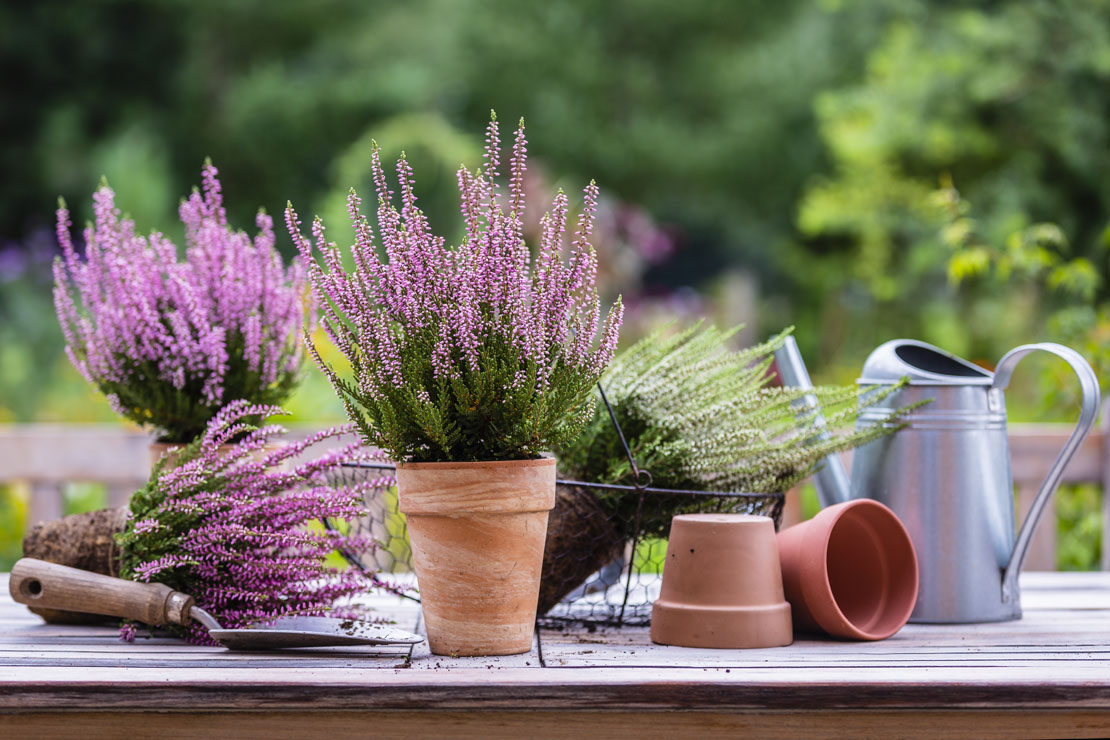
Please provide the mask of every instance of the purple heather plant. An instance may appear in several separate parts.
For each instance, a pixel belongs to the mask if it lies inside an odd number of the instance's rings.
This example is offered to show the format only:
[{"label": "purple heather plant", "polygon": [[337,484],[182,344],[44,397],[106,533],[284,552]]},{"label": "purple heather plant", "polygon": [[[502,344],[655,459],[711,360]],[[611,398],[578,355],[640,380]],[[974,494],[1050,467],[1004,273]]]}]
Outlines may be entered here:
[{"label": "purple heather plant", "polygon": [[[307,526],[324,518],[347,520],[363,515],[363,495],[381,483],[373,479],[342,486],[329,485],[325,477],[342,463],[375,458],[357,442],[335,448],[310,461],[292,465],[291,461],[319,442],[353,430],[349,426],[323,430],[298,443],[267,450],[267,439],[284,431],[279,425],[255,426],[248,420],[281,413],[281,409],[235,401],[218,411],[202,436],[183,449],[172,468],[161,460],[147,485],[132,497],[129,523],[119,539],[123,555],[121,577],[139,581],[160,582],[190,595],[227,628],[243,627],[289,614],[355,616],[342,602],[373,587],[394,588],[357,569],[341,570],[327,566],[325,558],[336,549],[358,555],[376,546],[370,539]],[[194,625],[181,629],[187,640],[214,645],[204,628]],[[132,639],[135,627],[125,624],[120,637]],[[228,448],[220,448],[236,437],[240,440]]]},{"label": "purple heather plant", "polygon": [[327,241],[319,217],[311,227],[314,244],[302,234],[300,220],[290,203],[285,213],[288,228],[304,259],[330,340],[352,366],[354,378],[346,379],[323,361],[306,333],[308,350],[336,390],[365,440],[387,452],[396,461],[465,461],[533,458],[575,435],[592,415],[593,386],[615,352],[623,310],[619,297],[603,323],[596,288],[597,256],[590,241],[599,190],[593,181],[586,188],[575,234],[567,247],[568,198],[560,191],[541,222],[541,238],[533,251],[523,238],[525,201],[522,187],[528,153],[522,118],[512,146],[507,193],[501,192],[499,127],[494,114],[486,132],[485,169],[457,171],[465,233],[459,246],[449,247],[443,237],[434,235],[417,203],[412,170],[403,153],[396,166],[401,191],[399,208],[387,183],[376,142],[372,154],[372,170],[378,196],[377,229],[383,260],[357,193],[351,189],[347,207],[356,232],[352,271],[345,271],[339,247]]},{"label": "purple heather plant", "polygon": [[179,212],[186,231],[185,259],[178,261],[178,248],[162,234],[137,235],[134,221],[120,216],[113,192],[104,181],[94,195],[95,221],[84,230],[85,260],[80,259],[70,236],[71,219],[63,201],[57,212],[57,237],[64,254],[54,264],[55,304],[70,360],[80,373],[104,393],[117,412],[136,423],[153,427],[164,441],[183,443],[197,437],[226,401],[240,398],[267,406],[283,403],[296,383],[303,357],[297,336],[309,312],[302,269],[298,259],[286,270],[276,249],[272,218],[260,211],[255,221],[259,231],[253,239],[228,225],[216,168],[208,161],[203,168],[203,188],[182,201]]}]

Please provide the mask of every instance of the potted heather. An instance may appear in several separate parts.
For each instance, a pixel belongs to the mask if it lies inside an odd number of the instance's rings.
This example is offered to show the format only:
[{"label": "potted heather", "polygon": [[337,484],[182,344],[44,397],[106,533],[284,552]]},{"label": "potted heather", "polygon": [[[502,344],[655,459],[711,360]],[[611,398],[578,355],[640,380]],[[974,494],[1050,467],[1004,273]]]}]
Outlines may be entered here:
[{"label": "potted heather", "polygon": [[[63,201],[57,212],[57,235],[63,254],[54,261],[54,299],[69,359],[85,379],[97,387],[120,415],[155,433],[151,454],[152,465],[169,450],[177,450],[203,432],[225,405],[238,399],[262,406],[276,406],[286,399],[298,378],[303,356],[298,334],[309,312],[302,268],[297,260],[286,269],[275,246],[272,218],[260,211],[256,220],[259,233],[253,238],[229,226],[215,167],[207,161],[202,171],[203,186],[182,202],[179,211],[185,230],[184,259],[179,259],[178,248],[163,234],[138,235],[134,221],[120,216],[112,189],[104,181],[93,196],[95,220],[84,228],[84,259],[80,257],[70,235],[70,214]],[[113,535],[126,515],[124,508],[73,515],[34,527],[23,540],[23,554],[70,566],[116,575],[107,554],[113,550]],[[58,622],[72,619],[58,613]]]},{"label": "potted heather", "polygon": [[592,415],[592,387],[614,354],[622,312],[619,299],[603,322],[595,286],[596,257],[590,238],[598,190],[588,184],[573,238],[565,245],[570,202],[560,191],[542,222],[542,237],[532,249],[523,238],[526,144],[522,120],[512,147],[507,192],[499,182],[501,158],[498,124],[494,115],[487,130],[484,170],[459,169],[458,180],[465,234],[455,248],[433,233],[415,197],[411,170],[403,154],[397,164],[401,199],[394,201],[375,145],[371,162],[378,195],[377,228],[383,259],[354,190],[347,200],[356,235],[349,272],[336,245],[327,242],[319,218],[312,226],[313,243],[301,233],[299,218],[289,205],[286,224],[306,261],[328,336],[354,369],[349,379],[324,363],[306,335],[310,352],[335,388],[366,442],[384,449],[398,464],[399,504],[407,519],[430,648],[436,654],[483,655],[525,653],[531,646],[547,517],[554,503],[555,460],[546,453],[573,438]]},{"label": "potted heather", "polygon": [[[729,346],[738,327],[727,332],[699,321],[687,327],[664,326],[617,355],[601,381],[624,436],[623,442],[606,409],[598,408],[581,433],[556,448],[562,473],[573,480],[629,486],[636,482],[624,445],[626,441],[640,468],[650,472],[653,488],[685,491],[765,493],[785,492],[813,473],[827,455],[856,447],[896,430],[897,423],[854,429],[859,410],[882,399],[885,394],[864,394],[856,387],[825,386],[810,390],[774,387],[771,369],[774,351],[781,346],[789,330],[766,342],[738,351]],[[600,568],[624,553],[626,543],[642,538],[667,538],[673,515],[719,510],[728,499],[675,493],[654,493],[644,499],[636,492],[561,485],[549,522],[539,609],[543,614]],[[772,514],[772,498],[729,500],[727,509],[737,513]],[[826,424],[815,424],[813,408],[802,400],[809,395],[826,414]]]},{"label": "potted heather", "polygon": [[216,168],[207,161],[202,172],[203,187],[182,201],[179,212],[185,231],[184,257],[179,259],[178,247],[162,234],[138,235],[134,221],[120,216],[112,189],[104,181],[93,196],[95,219],[84,231],[85,259],[80,258],[70,235],[70,215],[63,202],[57,212],[57,235],[63,254],[54,264],[56,310],[70,360],[85,379],[97,386],[120,415],[156,433],[155,459],[166,445],[183,445],[205,431],[207,423],[231,400],[242,399],[261,405],[279,405],[291,394],[303,359],[298,336],[308,311],[300,263],[285,268],[275,246],[272,218],[260,211],[256,219],[258,234],[252,238],[228,225]]}]

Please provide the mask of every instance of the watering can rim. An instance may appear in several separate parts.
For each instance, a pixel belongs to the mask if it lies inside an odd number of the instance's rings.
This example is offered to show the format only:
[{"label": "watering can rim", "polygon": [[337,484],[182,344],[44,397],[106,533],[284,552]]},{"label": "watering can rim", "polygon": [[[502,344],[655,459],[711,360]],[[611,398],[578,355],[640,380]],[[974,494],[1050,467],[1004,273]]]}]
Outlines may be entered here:
[{"label": "watering can rim", "polygon": [[[870,353],[864,364],[857,385],[866,386],[895,384],[907,377],[909,385],[922,386],[991,386],[994,382],[994,373],[934,345],[918,340],[903,338],[886,341]],[[927,351],[937,356],[938,362],[947,363],[960,370],[963,374],[937,372],[915,365],[899,352],[908,348]]]}]

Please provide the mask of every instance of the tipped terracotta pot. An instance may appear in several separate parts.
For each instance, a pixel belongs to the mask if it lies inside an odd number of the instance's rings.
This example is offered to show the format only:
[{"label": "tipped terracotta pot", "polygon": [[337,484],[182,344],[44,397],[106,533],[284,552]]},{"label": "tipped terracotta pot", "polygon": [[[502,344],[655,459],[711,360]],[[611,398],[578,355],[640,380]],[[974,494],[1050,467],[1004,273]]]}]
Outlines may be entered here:
[{"label": "tipped terracotta pot", "polygon": [[405,514],[430,650],[433,654],[468,656],[519,654],[531,650],[549,511],[554,507],[556,470],[554,458],[530,460],[462,463],[402,463],[396,468],[400,511]]},{"label": "tipped terracotta pot", "polygon": [[793,610],[795,630],[809,632],[824,632],[840,638],[860,640],[879,640],[891,636],[907,623],[916,602],[918,587],[918,566],[913,544],[904,526],[890,509],[875,500],[858,499],[828,507],[812,519],[784,530],[778,536],[784,585]]},{"label": "tipped terracotta pot", "polygon": [[736,514],[693,514],[675,516],[672,521],[660,595],[653,607],[650,638],[657,643],[690,647],[717,648],[757,648],[789,645],[792,641],[791,608],[785,599],[773,520],[768,517]]}]

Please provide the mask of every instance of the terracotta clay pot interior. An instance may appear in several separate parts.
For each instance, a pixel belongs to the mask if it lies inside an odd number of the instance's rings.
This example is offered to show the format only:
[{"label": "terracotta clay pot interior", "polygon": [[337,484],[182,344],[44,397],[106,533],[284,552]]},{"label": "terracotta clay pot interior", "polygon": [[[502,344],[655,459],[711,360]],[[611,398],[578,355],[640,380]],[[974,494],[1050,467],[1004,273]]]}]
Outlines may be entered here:
[{"label": "terracotta clay pot interior", "polygon": [[871,635],[890,635],[904,625],[917,598],[917,578],[906,578],[906,573],[917,568],[912,546],[897,546],[900,539],[909,540],[898,522],[870,507],[856,507],[845,512],[839,519],[830,536],[827,552],[827,565],[829,585],[836,603],[846,619],[862,632]]},{"label": "terracotta clay pot interior", "polygon": [[782,531],[778,536],[785,593],[793,608],[795,630],[803,632],[825,632],[835,637],[860,640],[886,639],[907,623],[916,601],[919,581],[916,556],[908,532],[892,511],[879,502],[866,498],[829,506],[812,519]]}]

